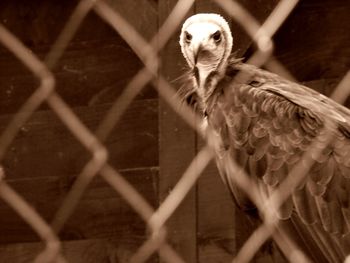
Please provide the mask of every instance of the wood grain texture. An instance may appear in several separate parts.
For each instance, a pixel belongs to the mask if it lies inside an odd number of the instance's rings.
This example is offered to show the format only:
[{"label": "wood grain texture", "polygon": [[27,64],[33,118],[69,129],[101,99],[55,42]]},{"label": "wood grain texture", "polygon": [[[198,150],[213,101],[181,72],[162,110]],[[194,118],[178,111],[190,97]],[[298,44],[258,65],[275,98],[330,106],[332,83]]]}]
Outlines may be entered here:
[{"label": "wood grain texture", "polygon": [[[132,210],[125,200],[120,197],[118,193],[100,178],[96,177],[86,191],[74,212],[65,225],[63,230],[60,234],[61,240],[74,240],[96,238],[111,238],[115,237],[122,238],[126,240],[139,239],[144,239],[146,236],[145,224],[141,218]],[[49,223],[70,188],[72,182],[67,180],[64,174],[60,176],[42,177],[36,178],[7,180],[10,185]],[[7,205],[2,201],[0,201],[0,244],[10,243],[38,241],[38,237],[26,223]],[[157,194],[158,168],[146,168],[126,171],[121,172],[129,182],[154,206],[157,204]]]},{"label": "wood grain texture", "polygon": [[[119,244],[106,239],[90,239],[88,240],[70,241],[62,242],[62,251],[65,258],[68,262],[81,263],[93,263],[97,262],[102,263],[126,263],[128,257],[132,254],[135,249],[137,242],[130,244],[127,243]],[[37,255],[44,249],[44,244],[36,242],[31,243],[20,243],[0,246],[0,257],[3,262],[23,263],[32,262]]]},{"label": "wood grain texture", "polygon": [[198,182],[198,244],[199,262],[230,262],[236,252],[236,238],[237,240],[236,229],[237,225],[235,215],[235,206],[229,194],[218,173],[215,163],[213,161],[204,172]]},{"label": "wood grain texture", "polygon": [[[49,222],[72,184],[75,177],[89,159],[90,155],[70,133],[51,111],[42,111],[34,114],[16,137],[3,161],[7,181],[11,185],[42,214]],[[132,103],[106,142],[110,157],[109,162],[116,167],[123,170],[126,177],[154,206],[157,202],[158,146],[158,104],[157,100],[142,100]],[[115,191],[100,179],[96,179],[84,196],[62,233],[62,239],[69,239],[92,238],[119,235],[144,235],[144,223],[118,195]],[[8,207],[0,200],[0,226],[1,230],[0,243],[13,242],[21,242],[37,240],[35,233]],[[111,104],[86,107],[81,107],[73,109],[79,118],[93,131],[109,109]],[[2,130],[13,116],[2,115],[0,119],[0,125]]]},{"label": "wood grain texture", "polygon": [[[250,236],[261,223],[261,221],[254,218],[250,217],[238,208],[234,203],[226,187],[221,180],[214,162],[206,169],[198,183],[198,249],[199,257],[198,262],[214,263],[219,262],[231,262],[236,255]],[[269,262],[286,262],[275,245],[269,241],[263,247],[259,248],[252,262],[258,263]]]},{"label": "wood grain texture", "polygon": [[155,34],[158,29],[158,10],[157,1],[153,0],[148,0],[128,1],[128,4],[125,4],[125,1],[121,0],[108,0],[107,3],[109,3],[111,7],[121,14],[137,31],[140,34],[147,40],[150,40]]},{"label": "wood grain texture", "polygon": [[[84,20],[76,34],[70,43],[53,71],[56,81],[56,91],[72,106],[86,106],[92,104],[110,103],[114,101],[131,79],[142,67],[142,63],[123,39],[114,30],[92,11],[91,11]],[[9,31],[19,38],[32,52],[42,59],[46,56],[74,9],[78,1],[63,1],[59,3],[36,0],[29,2],[17,0],[19,1],[1,1],[0,6],[0,19]],[[38,81],[34,75],[6,49],[0,44],[0,65],[1,69],[0,76],[0,110],[2,114],[15,112],[34,91],[39,85]],[[139,31],[149,35],[157,29],[157,15],[154,8],[149,1],[137,1],[138,8],[131,9],[121,1],[114,1],[116,8],[125,15],[130,15],[133,11],[135,16],[128,16],[128,20],[138,22],[133,24]],[[156,93],[148,85],[137,98],[156,98]],[[45,104],[41,107],[46,108]]]},{"label": "wood grain texture", "polygon": [[[67,129],[56,116],[52,111],[41,111],[34,114],[26,125],[22,127],[8,151],[3,162],[3,165],[8,178],[21,178],[72,175],[79,173],[83,166],[91,156]],[[109,160],[112,165],[116,165],[119,169],[123,169],[158,166],[158,117],[157,110],[158,104],[157,100],[144,100],[134,102],[127,110],[120,121],[111,133],[105,144],[109,152]],[[82,122],[93,131],[105,115],[111,106],[110,104],[105,104],[91,107],[84,107],[74,108],[75,112]],[[8,123],[13,117],[13,115],[4,115],[0,117],[0,129],[3,130]]]},{"label": "wood grain texture", "polygon": [[[124,40],[92,11],[86,17],[74,38],[69,44],[53,73],[56,78],[56,90],[73,109],[78,116],[91,130],[95,130],[98,124],[116,99],[136,72],[142,68],[142,64]],[[49,222],[70,188],[75,177],[91,156],[82,147],[52,112],[44,104],[40,112],[35,113],[27,124],[21,130],[11,145],[3,163],[6,171],[8,183],[16,189]],[[117,257],[111,257],[108,244],[104,241],[96,240],[75,241],[66,243],[69,262],[127,262],[126,258],[146,239],[145,224],[141,219],[114,190],[97,177],[92,183],[60,235],[63,240],[74,240],[92,238],[107,238],[119,241]],[[158,104],[155,91],[148,86],[136,97],[138,101],[130,106],[106,142],[111,164],[121,169],[122,173],[147,200],[154,206],[158,203]],[[0,2],[0,21],[40,58],[44,58],[67,21],[78,1],[48,1],[36,0],[29,2],[18,0]],[[0,74],[0,128],[2,131],[18,109],[38,86],[38,81],[14,56],[1,46],[0,51],[0,67],[3,69]],[[110,1],[137,29],[149,39],[157,30],[157,2],[145,0],[132,2],[133,7],[123,1]],[[29,242],[38,240],[36,234],[8,207],[0,200],[1,229],[0,243]],[[1,247],[0,254],[1,261],[18,262],[30,262],[39,249],[37,244],[18,244],[6,247],[6,254]],[[125,244],[132,243],[132,251]],[[126,254],[120,260],[119,253]]]},{"label": "wood grain texture", "polygon": [[335,1],[328,0],[324,1],[311,0],[309,1],[301,1],[286,22],[277,33],[275,37],[276,55],[287,67],[299,81],[307,81],[325,78],[337,78],[343,76],[350,66],[350,36],[348,32],[350,31],[350,20],[349,15],[350,2],[345,0]]},{"label": "wood grain texture", "polygon": [[[71,43],[56,67],[53,72],[56,79],[56,90],[70,106],[74,107],[79,106],[86,106],[113,102],[124,89],[133,76],[142,67],[141,63],[136,56],[130,49],[123,40],[118,37],[114,37],[107,40],[101,40]],[[0,55],[0,66],[2,69],[0,73],[0,82],[2,87],[0,91],[0,110],[2,114],[16,112],[35,90],[38,86],[38,82],[34,75],[9,53],[5,52]],[[154,90],[148,86],[139,94],[138,99],[148,99],[157,97]],[[31,50],[43,59],[47,50],[36,48]],[[47,109],[46,104],[42,104],[42,109]]]},{"label": "wood grain texture", "polygon": [[[27,45],[31,47],[50,45],[54,42],[66,23],[79,1],[75,0],[48,1],[42,0],[33,0],[29,2],[21,0],[5,0],[0,2],[0,18],[6,27],[23,41]],[[128,19],[133,26],[142,34],[148,36],[152,36],[157,29],[157,5],[155,0],[147,0],[131,1],[127,4],[121,0],[107,0],[108,3]],[[116,35],[116,32],[107,24],[92,10],[84,20],[73,40],[78,42],[92,40],[101,40]]]}]

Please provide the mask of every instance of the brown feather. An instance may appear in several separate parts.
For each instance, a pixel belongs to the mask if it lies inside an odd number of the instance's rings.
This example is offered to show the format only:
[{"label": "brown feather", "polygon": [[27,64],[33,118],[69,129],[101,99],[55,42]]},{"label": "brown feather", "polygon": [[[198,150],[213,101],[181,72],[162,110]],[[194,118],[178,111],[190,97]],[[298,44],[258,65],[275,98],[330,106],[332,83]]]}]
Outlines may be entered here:
[{"label": "brown feather", "polygon": [[318,221],[319,221],[319,217],[317,207],[315,201],[313,197],[308,190],[304,187],[300,189],[295,191],[294,192],[292,196],[293,198],[293,202],[298,213],[302,221],[306,224],[312,224]]},{"label": "brown feather", "polygon": [[[284,219],[285,225],[296,231],[291,231],[291,236],[300,235],[295,240],[305,241],[304,247],[309,248],[308,254],[317,262],[341,262],[350,246],[350,240],[342,238],[349,233],[350,175],[350,110],[311,89],[284,79],[277,75],[241,62],[233,57],[227,58],[232,45],[227,22],[219,20],[224,26],[226,39],[223,57],[217,57],[219,64],[209,75],[209,79],[204,80],[204,86],[200,87],[202,98],[198,94],[195,86],[190,87],[184,94],[191,97],[188,103],[200,106],[202,114],[207,116],[208,126],[219,137],[217,149],[217,163],[221,176],[229,188],[237,204],[243,209],[251,208],[244,192],[238,188],[233,179],[235,175],[226,173],[225,165],[231,157],[235,159],[250,176],[262,191],[269,189],[268,193],[277,189],[297,164],[304,165],[308,174],[278,211],[279,217]],[[303,156],[312,145],[322,152],[312,151],[311,156],[315,163],[309,168]],[[188,47],[184,42],[180,42],[185,58],[194,71],[195,67],[184,50]],[[235,78],[238,71],[247,77],[248,82]],[[334,137],[332,143],[328,142],[328,133]],[[192,74],[188,83],[196,83]]]},{"label": "brown feather", "polygon": [[[235,69],[251,72],[251,85],[231,82],[233,76],[223,78],[218,84],[220,93],[208,98],[207,109],[209,127],[219,132],[224,145],[221,149],[230,148],[226,150],[227,157],[231,156],[244,168],[248,174],[262,184],[260,189],[275,190],[299,161],[306,162],[302,157],[307,150],[308,152],[316,137],[317,147],[321,149],[321,153],[311,153],[312,158],[315,162],[310,169],[309,174],[281,207],[278,211],[279,218],[286,220],[291,217],[294,210],[306,227],[316,224],[325,230],[315,228],[309,232],[314,238],[318,238],[317,244],[327,247],[331,239],[326,233],[346,234],[349,230],[349,206],[350,200],[348,188],[341,187],[341,183],[347,185],[350,177],[350,136],[349,125],[336,125],[343,118],[350,121],[350,112],[344,109],[340,110],[326,99],[320,97],[313,91],[300,85],[286,81],[275,75],[238,62],[229,66]],[[225,175],[225,180],[238,204],[243,208],[247,205],[245,194],[234,185],[229,176]],[[327,134],[323,129],[325,119],[336,124],[329,127],[341,127],[331,130],[336,141],[329,145]],[[335,247],[333,251],[328,252],[327,258],[333,261],[339,259],[339,249]],[[327,114],[331,110],[339,111],[335,114]],[[217,164],[224,166],[222,160]]]}]

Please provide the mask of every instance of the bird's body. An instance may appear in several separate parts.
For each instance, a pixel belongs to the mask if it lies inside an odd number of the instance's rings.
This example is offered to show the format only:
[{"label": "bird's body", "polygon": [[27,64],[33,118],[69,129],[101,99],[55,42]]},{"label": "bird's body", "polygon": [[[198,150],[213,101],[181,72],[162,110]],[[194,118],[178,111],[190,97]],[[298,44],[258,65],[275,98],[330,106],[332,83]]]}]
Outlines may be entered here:
[{"label": "bird's body", "polygon": [[[308,170],[308,174],[278,211],[278,216],[288,228],[292,227],[298,237],[292,238],[311,259],[317,262],[342,262],[350,250],[350,111],[321,94],[304,86],[284,79],[277,75],[243,63],[237,59],[230,57],[232,42],[232,38],[226,21],[217,14],[200,14],[191,17],[184,23],[180,39],[182,51],[192,71],[184,93],[187,100],[196,105],[202,114],[210,132],[219,138],[220,144],[217,148],[217,165],[223,179],[229,188],[238,206],[245,210],[251,209],[252,204],[245,193],[237,187],[225,170],[222,161],[228,156],[236,161],[258,185],[262,195],[269,196],[284,180],[296,164],[303,162],[303,154],[310,150],[310,146],[321,148],[320,153],[310,154],[314,163]],[[235,78],[240,71],[245,75],[244,83]]]}]

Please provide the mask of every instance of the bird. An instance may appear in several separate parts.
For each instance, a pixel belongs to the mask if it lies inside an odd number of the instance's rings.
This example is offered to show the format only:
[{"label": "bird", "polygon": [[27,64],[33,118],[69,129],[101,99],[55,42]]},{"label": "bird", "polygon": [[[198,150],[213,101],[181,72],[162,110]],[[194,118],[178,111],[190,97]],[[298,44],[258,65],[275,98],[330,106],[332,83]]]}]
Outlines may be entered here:
[{"label": "bird", "polygon": [[[311,154],[312,164],[305,177],[297,186],[290,196],[277,211],[280,227],[288,230],[290,237],[312,262],[343,262],[350,250],[350,110],[322,94],[301,84],[286,79],[274,73],[243,62],[242,58],[237,58],[233,51],[234,41],[228,22],[221,15],[213,13],[200,13],[187,18],[183,24],[179,39],[180,48],[189,69],[184,75],[183,85],[178,92],[184,102],[189,104],[201,117],[205,133],[217,138],[218,144],[215,148],[216,162],[219,173],[230,192],[237,206],[245,212],[256,211],[256,206],[245,192],[237,186],[232,179],[235,175],[225,170],[223,160],[228,156],[237,163],[258,186],[262,195],[270,196],[288,176],[295,165],[304,161],[303,156],[313,146],[322,147],[319,154]],[[237,78],[239,73],[244,74],[244,79]],[[332,140],[327,140],[327,136],[331,136]]]}]

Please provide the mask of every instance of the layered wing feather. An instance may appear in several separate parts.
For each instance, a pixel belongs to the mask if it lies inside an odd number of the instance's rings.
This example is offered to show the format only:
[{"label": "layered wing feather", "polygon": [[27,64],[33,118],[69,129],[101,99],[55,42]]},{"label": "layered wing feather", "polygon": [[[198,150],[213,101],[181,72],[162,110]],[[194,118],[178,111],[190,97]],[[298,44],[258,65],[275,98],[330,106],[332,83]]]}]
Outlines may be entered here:
[{"label": "layered wing feather", "polygon": [[[210,97],[206,111],[210,128],[220,135],[222,142],[220,154],[230,154],[241,166],[245,167],[248,174],[256,179],[262,188],[268,193],[276,189],[287,176],[296,163],[303,162],[302,155],[309,150],[312,143],[323,149],[321,154],[312,156],[314,162],[306,178],[297,188],[280,209],[279,214],[280,219],[290,219],[293,214],[297,214],[305,225],[321,225],[324,231],[338,237],[349,234],[350,223],[350,111],[326,97],[304,86],[285,80],[274,74],[240,63],[234,63],[228,68],[226,77],[220,82],[214,94]],[[229,176],[225,178],[240,206],[244,208],[251,203],[245,201],[239,191],[230,181]],[[234,76],[237,71],[244,71],[248,76],[248,82],[243,83],[233,82]],[[325,145],[329,131],[333,136],[333,140]],[[325,128],[325,122],[333,124]]]}]

